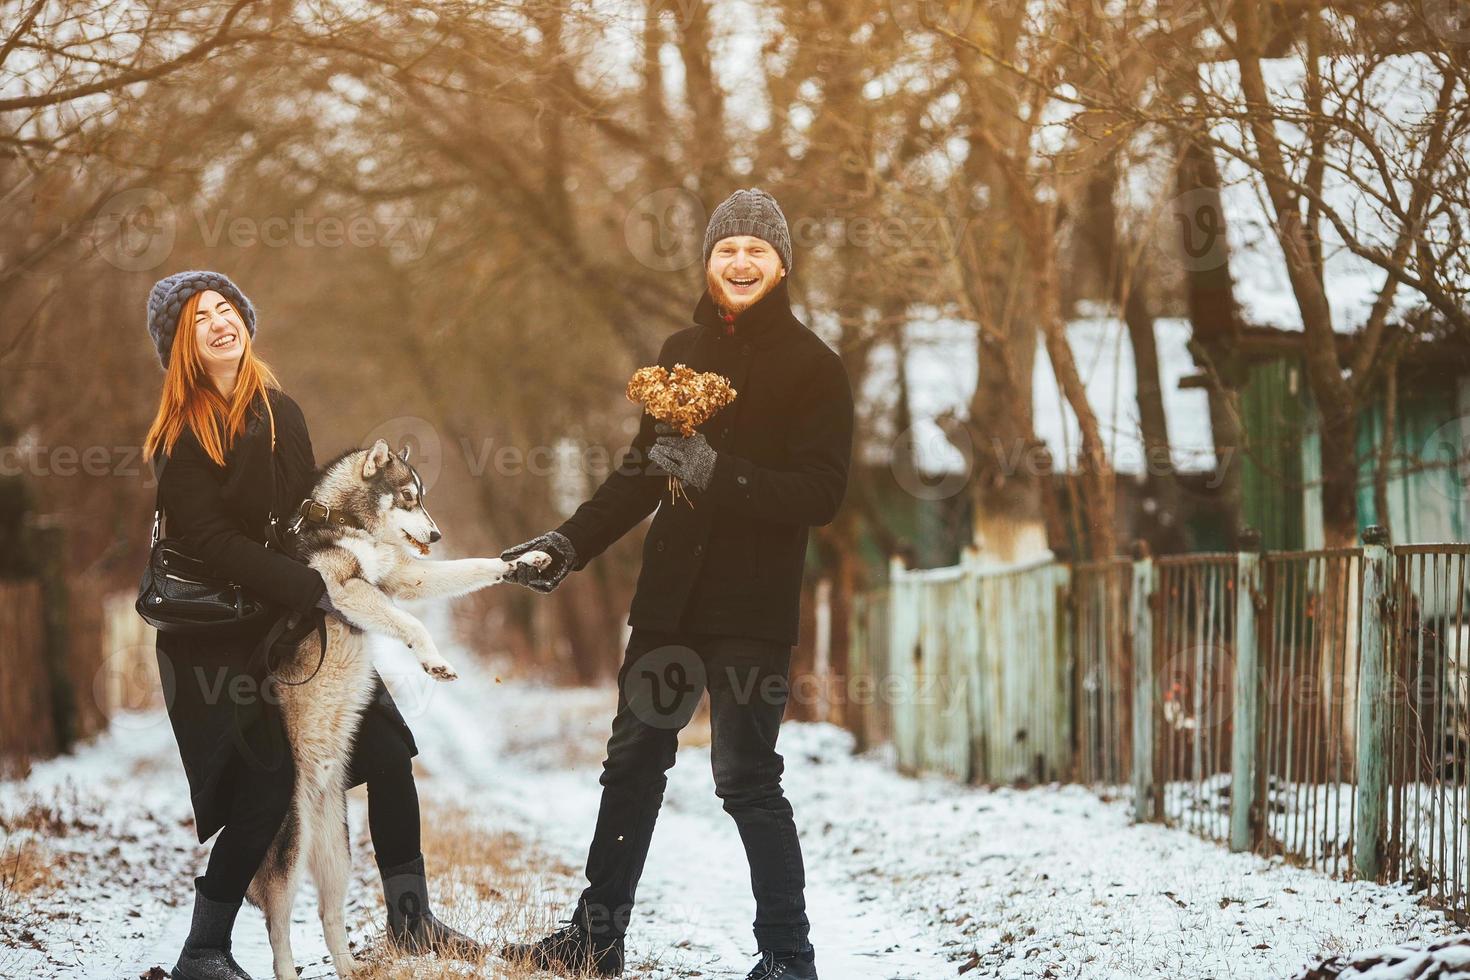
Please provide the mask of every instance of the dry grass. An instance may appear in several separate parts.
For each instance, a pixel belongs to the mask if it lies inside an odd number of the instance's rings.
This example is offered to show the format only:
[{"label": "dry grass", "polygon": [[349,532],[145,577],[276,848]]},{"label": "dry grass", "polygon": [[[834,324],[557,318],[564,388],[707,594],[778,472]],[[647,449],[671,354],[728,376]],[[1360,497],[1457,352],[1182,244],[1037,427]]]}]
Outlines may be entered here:
[{"label": "dry grass", "polygon": [[67,874],[68,855],[53,850],[45,841],[63,837],[80,828],[67,822],[56,803],[31,802],[12,813],[0,812],[0,925],[5,941],[0,947],[0,976],[20,976],[11,968],[20,947],[39,948],[42,917],[37,912],[32,897],[40,898],[60,893]]},{"label": "dry grass", "polygon": [[[380,923],[371,923],[376,939],[371,949],[357,952],[365,967],[359,980],[446,980],[450,978],[481,977],[502,980],[546,980],[551,974],[506,962],[493,953],[507,943],[525,941],[554,931],[582,885],[580,869],[550,856],[520,835],[486,826],[485,819],[463,804],[434,797],[430,783],[421,801],[423,820],[423,846],[435,913],[447,923],[485,943],[492,953],[480,960],[451,960],[430,956],[407,956],[390,949],[381,941]],[[628,965],[630,978],[669,965],[651,957]],[[375,872],[369,871],[356,882],[358,888],[378,888]],[[365,827],[354,849],[368,847]],[[380,915],[378,903],[370,903],[373,915]],[[557,974],[558,979],[575,980],[572,975]]]},{"label": "dry grass", "polygon": [[10,898],[27,895],[38,890],[53,891],[61,886],[61,859],[41,842],[27,836],[7,838],[0,846],[0,916],[8,906]]},{"label": "dry grass", "polygon": [[56,803],[36,800],[12,814],[0,814],[0,920],[10,915],[17,899],[38,891],[47,892],[57,890],[61,885],[64,856],[56,853],[43,842],[47,839],[64,837],[77,829],[63,817],[61,809]]},{"label": "dry grass", "polygon": [[[423,848],[436,914],[448,923],[485,943],[493,952],[508,942],[544,934],[558,927],[557,917],[565,912],[564,902],[572,892],[576,869],[546,856],[517,834],[486,828],[476,814],[462,804],[436,799],[426,793],[423,803]],[[361,955],[367,967],[361,980],[387,980],[473,977],[518,978],[546,977],[546,973],[509,965],[493,954],[480,960],[461,961],[404,955],[388,948],[381,941]],[[377,881],[363,882],[362,887],[377,887]]]},{"label": "dry grass", "polygon": [[29,831],[18,834],[6,834],[0,841],[0,926],[4,927],[5,943],[0,948],[0,976],[17,976],[10,967],[11,955],[18,951],[11,946],[36,945],[34,914],[25,899],[33,893],[54,893],[61,887],[62,877],[61,860]]},{"label": "dry grass", "polygon": [[[76,826],[64,814],[60,800],[44,801],[32,798],[25,806],[12,814],[0,813],[0,832],[10,835],[29,831],[40,836],[65,837],[74,830],[88,830],[86,826]],[[77,797],[74,790],[69,802],[73,809],[77,809]]]}]

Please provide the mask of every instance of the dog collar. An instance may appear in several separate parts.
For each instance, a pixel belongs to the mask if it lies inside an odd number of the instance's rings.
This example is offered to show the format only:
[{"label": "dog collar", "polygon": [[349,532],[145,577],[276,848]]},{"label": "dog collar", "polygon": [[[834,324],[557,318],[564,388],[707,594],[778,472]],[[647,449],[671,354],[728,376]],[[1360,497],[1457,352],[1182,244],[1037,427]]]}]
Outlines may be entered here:
[{"label": "dog collar", "polygon": [[302,523],[306,522],[364,530],[363,526],[340,508],[331,508],[308,497],[303,500],[297,509],[296,518],[289,530],[293,533],[299,530]]}]

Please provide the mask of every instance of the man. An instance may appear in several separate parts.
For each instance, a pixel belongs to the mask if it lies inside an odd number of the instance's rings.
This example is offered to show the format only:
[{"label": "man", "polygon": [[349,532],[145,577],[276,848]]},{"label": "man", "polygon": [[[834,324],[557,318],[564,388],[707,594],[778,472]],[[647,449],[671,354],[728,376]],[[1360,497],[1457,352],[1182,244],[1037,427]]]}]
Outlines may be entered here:
[{"label": "man", "polygon": [[[689,438],[645,415],[631,450],[597,491],[561,527],[502,553],[506,560],[535,548],[554,555],[554,564],[516,579],[539,593],[550,592],[572,570],[580,569],[658,507],[643,547],[642,566],[629,617],[632,632],[619,674],[619,701],[600,781],[604,791],[586,866],[588,882],[568,926],[536,942],[505,947],[505,956],[540,967],[619,977],[624,966],[624,936],[678,739],[704,690],[710,691],[713,767],[717,794],[735,822],[746,852],[757,909],[753,928],[761,958],[748,980],[816,980],[804,900],[804,872],[793,812],[781,789],[782,759],[774,748],[787,697],[792,646],[797,641],[800,591],[809,527],[831,523],[845,494],[853,431],[853,400],[846,372],[838,356],[791,314],[787,290],[792,250],[785,216],[769,193],[738,190],[714,210],[703,241],[708,285],[694,312],[694,325],[670,336],[657,360],[728,377],[738,396]],[[668,475],[678,477],[690,499],[674,500],[668,492]]]}]

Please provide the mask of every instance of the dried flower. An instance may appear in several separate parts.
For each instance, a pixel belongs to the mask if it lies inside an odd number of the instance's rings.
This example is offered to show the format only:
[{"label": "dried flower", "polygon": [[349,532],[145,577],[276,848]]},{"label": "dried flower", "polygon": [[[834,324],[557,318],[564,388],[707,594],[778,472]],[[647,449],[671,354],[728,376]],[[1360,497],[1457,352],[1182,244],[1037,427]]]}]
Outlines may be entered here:
[{"label": "dried flower", "polygon": [[[727,378],[712,372],[698,372],[679,362],[670,370],[660,366],[643,367],[635,371],[628,384],[626,393],[629,400],[643,405],[645,411],[656,419],[677,428],[685,437],[692,436],[697,427],[735,399],[737,393]],[[681,496],[693,506],[680,481],[671,475],[668,480],[671,500],[676,502]]]},{"label": "dried flower", "polygon": [[655,418],[677,428],[686,438],[719,410],[732,402],[737,393],[726,378],[714,372],[697,372],[679,362],[671,371],[661,366],[644,367],[635,371],[627,386],[627,396],[630,401],[642,404],[647,412]]}]

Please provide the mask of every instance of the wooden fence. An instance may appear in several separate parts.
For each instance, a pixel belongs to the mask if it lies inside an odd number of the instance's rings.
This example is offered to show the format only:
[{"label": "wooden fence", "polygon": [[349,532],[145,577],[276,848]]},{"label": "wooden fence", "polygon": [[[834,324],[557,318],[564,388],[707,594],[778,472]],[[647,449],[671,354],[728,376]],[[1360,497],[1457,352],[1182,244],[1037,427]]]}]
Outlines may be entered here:
[{"label": "wooden fence", "polygon": [[43,617],[43,597],[40,583],[33,580],[0,581],[0,753],[23,758],[50,754],[55,751],[57,743],[51,683],[46,660],[46,632]]},{"label": "wooden fence", "polygon": [[156,706],[160,700],[152,632],[134,612],[132,594],[99,597],[97,584],[85,575],[68,579],[62,588],[37,579],[0,580],[0,764],[7,768],[69,749],[73,743],[101,732],[118,710]]},{"label": "wooden fence", "polygon": [[851,704],[845,716],[864,748],[891,742],[899,768],[989,784],[1076,781],[1129,802],[1136,819],[1176,825],[1236,849],[1276,855],[1338,875],[1414,883],[1459,919],[1470,913],[1470,544],[1389,546],[1377,529],[1368,529],[1363,547],[1300,552],[1244,551],[1069,564],[1048,561],[1007,568],[982,568],[970,558],[957,567],[917,571],[893,564],[887,586],[859,597],[852,610],[849,690],[872,693]]},{"label": "wooden fence", "polygon": [[[848,715],[864,744],[891,741],[904,770],[940,772],[960,779],[990,782],[1052,780],[1070,771],[1070,722],[1063,708],[1070,676],[1064,669],[1059,599],[1065,587],[1066,567],[1047,562],[979,575],[970,567],[908,572],[896,565],[888,588],[862,596],[854,611],[850,672],[857,682]],[[1024,635],[1038,655],[1023,662],[1010,655],[1013,642]]]}]

